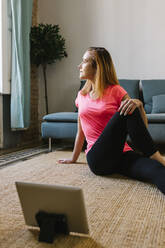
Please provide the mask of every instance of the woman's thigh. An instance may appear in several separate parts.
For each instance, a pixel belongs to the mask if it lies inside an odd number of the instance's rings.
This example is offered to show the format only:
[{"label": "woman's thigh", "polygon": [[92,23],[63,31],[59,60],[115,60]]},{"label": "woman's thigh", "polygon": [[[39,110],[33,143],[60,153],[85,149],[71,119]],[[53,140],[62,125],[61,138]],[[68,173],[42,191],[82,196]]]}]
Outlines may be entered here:
[{"label": "woman's thigh", "polygon": [[119,162],[122,155],[127,133],[126,128],[126,123],[123,119],[118,112],[116,112],[108,123],[100,136],[92,147],[90,151],[88,152],[87,157],[88,164],[91,170],[96,174],[102,174],[107,175],[112,173]]},{"label": "woman's thigh", "polygon": [[96,160],[90,157],[88,153],[87,155],[87,161],[90,169],[94,174],[99,175],[110,175],[114,173],[116,173],[117,170],[116,169],[120,163],[120,159],[118,158],[113,159],[110,155],[108,158],[104,158],[104,156],[102,159]]}]

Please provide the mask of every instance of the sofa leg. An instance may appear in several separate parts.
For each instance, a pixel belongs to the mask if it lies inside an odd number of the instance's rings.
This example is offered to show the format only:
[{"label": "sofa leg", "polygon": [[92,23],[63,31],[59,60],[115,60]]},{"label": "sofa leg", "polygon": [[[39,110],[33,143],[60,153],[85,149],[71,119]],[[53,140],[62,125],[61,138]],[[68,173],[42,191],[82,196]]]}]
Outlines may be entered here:
[{"label": "sofa leg", "polygon": [[51,138],[49,138],[49,150],[48,148],[49,152],[52,152],[52,145]]}]

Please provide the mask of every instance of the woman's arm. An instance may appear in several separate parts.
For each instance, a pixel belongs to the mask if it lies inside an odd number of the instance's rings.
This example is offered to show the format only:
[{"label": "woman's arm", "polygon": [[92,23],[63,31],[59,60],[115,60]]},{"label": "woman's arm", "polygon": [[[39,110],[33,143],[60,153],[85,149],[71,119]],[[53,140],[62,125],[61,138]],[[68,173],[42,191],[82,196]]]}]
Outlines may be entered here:
[{"label": "woman's arm", "polygon": [[131,99],[127,93],[123,98],[121,104],[119,108],[120,114],[125,114],[123,115],[132,114],[135,109],[138,108],[140,112],[142,118],[147,128],[148,126],[148,122],[147,117],[145,111],[143,107],[143,103],[138,99]]},{"label": "woman's arm", "polygon": [[85,137],[81,126],[81,122],[79,116],[78,118],[78,129],[74,145],[73,153],[72,154],[72,158],[70,159],[61,159],[57,161],[60,163],[75,163],[77,160],[79,156],[83,146]]}]

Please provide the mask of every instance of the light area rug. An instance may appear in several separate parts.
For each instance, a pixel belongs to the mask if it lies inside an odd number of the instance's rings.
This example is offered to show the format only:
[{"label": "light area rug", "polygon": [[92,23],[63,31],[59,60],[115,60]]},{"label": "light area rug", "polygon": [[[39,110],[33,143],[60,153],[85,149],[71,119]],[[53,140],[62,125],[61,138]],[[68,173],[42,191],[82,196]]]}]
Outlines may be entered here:
[{"label": "light area rug", "polygon": [[[57,159],[62,158],[68,158],[72,155],[70,151],[57,151],[41,155],[20,163],[0,169],[0,248],[46,248],[50,247],[65,248],[151,248],[165,247],[165,196],[153,185],[141,182],[116,175],[112,175],[107,177],[97,176],[90,171],[87,165],[84,153],[80,155],[79,163],[66,165],[56,164]],[[29,228],[25,224],[15,186],[15,181],[20,181],[42,183],[78,186],[83,189],[90,232],[90,236],[76,235],[58,235],[53,244],[39,243],[38,240],[39,230]]]}]

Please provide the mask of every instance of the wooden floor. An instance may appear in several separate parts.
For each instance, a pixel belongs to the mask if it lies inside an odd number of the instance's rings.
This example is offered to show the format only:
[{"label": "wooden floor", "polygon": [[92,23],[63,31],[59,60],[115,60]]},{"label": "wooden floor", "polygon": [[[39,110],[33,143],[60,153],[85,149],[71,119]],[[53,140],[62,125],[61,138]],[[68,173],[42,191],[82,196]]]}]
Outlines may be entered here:
[{"label": "wooden floor", "polygon": [[14,152],[23,150],[24,149],[32,148],[45,144],[41,141],[36,143],[24,145],[18,147],[8,148],[4,149],[0,148],[0,156],[6,154]]}]

